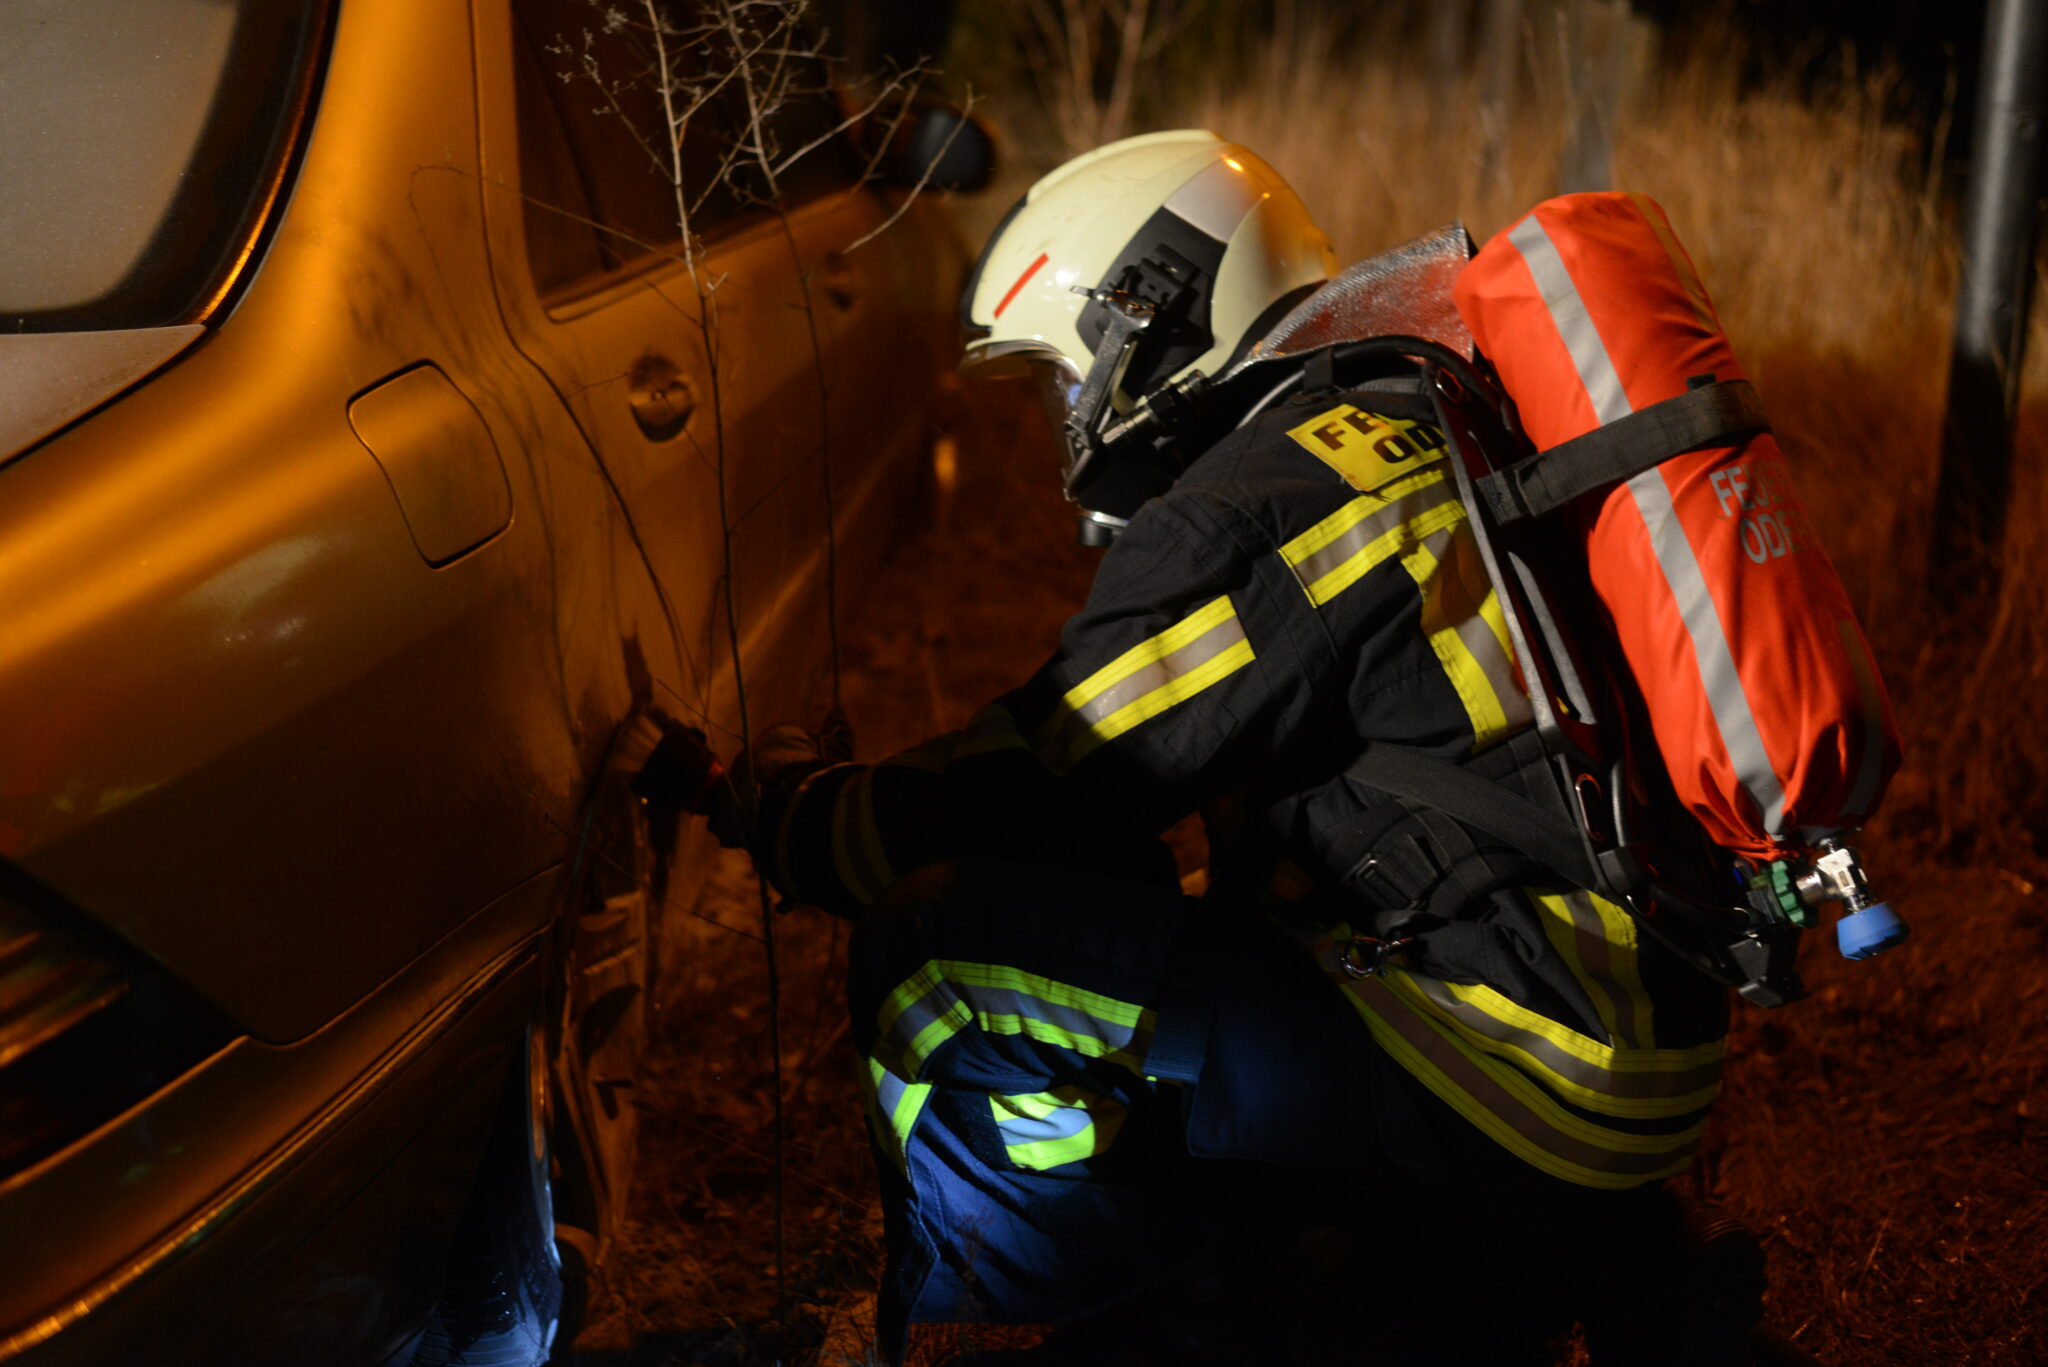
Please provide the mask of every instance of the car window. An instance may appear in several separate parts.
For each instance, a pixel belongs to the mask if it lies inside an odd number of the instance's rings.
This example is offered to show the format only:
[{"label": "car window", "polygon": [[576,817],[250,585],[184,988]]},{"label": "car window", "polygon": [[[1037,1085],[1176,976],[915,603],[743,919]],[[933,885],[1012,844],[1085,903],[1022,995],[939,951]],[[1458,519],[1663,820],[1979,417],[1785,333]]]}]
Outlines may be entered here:
[{"label": "car window", "polygon": [[[541,293],[551,293],[596,273],[619,269],[679,239],[677,196],[667,170],[666,115],[659,87],[660,57],[643,21],[583,0],[515,0],[520,158],[531,269]],[[717,82],[730,68],[719,61],[720,42],[693,36],[668,39],[670,70],[681,83],[699,83],[715,92],[690,119],[682,147],[682,175],[694,232],[706,239],[763,212],[768,189],[735,142],[748,127],[746,94],[736,82]],[[766,125],[767,145],[780,157],[816,143],[777,183],[786,207],[856,184],[858,171],[850,145],[832,132],[843,117],[821,62],[786,57],[786,78],[795,94]],[[695,6],[673,0],[661,7],[675,29],[687,33],[699,23]]]},{"label": "car window", "polygon": [[42,332],[157,327],[200,320],[220,301],[267,215],[310,87],[326,0],[14,0],[0,29],[0,240],[0,330]]}]

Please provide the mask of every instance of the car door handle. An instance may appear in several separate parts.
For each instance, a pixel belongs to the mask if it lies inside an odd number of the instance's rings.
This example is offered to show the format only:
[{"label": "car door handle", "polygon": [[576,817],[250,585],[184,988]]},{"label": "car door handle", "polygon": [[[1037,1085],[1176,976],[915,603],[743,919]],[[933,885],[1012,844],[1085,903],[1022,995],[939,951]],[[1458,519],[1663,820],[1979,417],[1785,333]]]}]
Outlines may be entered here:
[{"label": "car door handle", "polygon": [[681,434],[696,406],[696,394],[692,383],[666,358],[648,352],[636,362],[629,377],[628,402],[636,424],[650,441],[667,441]]}]

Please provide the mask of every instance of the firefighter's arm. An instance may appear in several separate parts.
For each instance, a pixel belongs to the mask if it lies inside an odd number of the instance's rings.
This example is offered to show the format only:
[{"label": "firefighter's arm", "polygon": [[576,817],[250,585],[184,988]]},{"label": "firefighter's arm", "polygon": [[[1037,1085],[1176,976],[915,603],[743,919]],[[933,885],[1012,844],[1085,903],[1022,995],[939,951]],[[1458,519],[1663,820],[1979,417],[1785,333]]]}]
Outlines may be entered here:
[{"label": "firefighter's arm", "polygon": [[872,766],[816,764],[772,811],[764,806],[756,851],[785,896],[853,915],[899,878],[919,867],[976,855],[1055,860],[1133,872],[1116,864],[1174,821],[1255,776],[1305,759],[1315,737],[1330,735],[1335,658],[1328,635],[1264,529],[1236,503],[1213,492],[1188,489],[1149,504],[1105,557],[1085,608],[1065,625],[1059,650],[1026,684],[976,715],[968,725]]}]

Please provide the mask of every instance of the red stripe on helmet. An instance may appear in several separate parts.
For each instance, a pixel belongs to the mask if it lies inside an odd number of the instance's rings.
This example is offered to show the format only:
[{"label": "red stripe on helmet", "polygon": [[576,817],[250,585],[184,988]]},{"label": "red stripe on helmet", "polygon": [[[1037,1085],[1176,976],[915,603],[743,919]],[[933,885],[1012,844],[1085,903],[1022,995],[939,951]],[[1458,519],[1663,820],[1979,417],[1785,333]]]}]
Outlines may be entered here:
[{"label": "red stripe on helmet", "polygon": [[1028,282],[1048,261],[1048,254],[1042,252],[1020,276],[1003,297],[994,310],[992,317],[998,318]]}]

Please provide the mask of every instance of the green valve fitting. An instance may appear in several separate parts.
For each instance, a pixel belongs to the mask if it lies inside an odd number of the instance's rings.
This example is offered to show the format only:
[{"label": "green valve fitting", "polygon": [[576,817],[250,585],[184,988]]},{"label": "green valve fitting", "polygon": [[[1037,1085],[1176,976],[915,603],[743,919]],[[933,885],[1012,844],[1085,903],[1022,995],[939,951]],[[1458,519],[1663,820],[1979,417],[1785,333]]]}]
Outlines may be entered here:
[{"label": "green valve fitting", "polygon": [[1802,898],[1797,886],[1797,872],[1791,861],[1780,859],[1769,864],[1752,879],[1752,885],[1764,893],[1776,911],[1792,924],[1802,930],[1813,928],[1818,923],[1813,908]]}]

